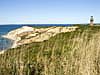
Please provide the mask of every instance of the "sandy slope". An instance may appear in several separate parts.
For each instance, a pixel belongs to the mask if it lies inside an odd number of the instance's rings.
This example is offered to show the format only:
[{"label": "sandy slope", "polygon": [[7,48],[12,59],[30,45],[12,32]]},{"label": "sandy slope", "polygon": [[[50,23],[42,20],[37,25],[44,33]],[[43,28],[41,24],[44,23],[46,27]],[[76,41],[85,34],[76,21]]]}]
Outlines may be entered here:
[{"label": "sandy slope", "polygon": [[22,27],[11,31],[7,34],[2,36],[2,37],[7,38],[14,41],[12,47],[13,48],[17,47],[17,46],[29,43],[36,42],[41,42],[45,40],[47,40],[51,37],[55,36],[57,34],[62,33],[75,31],[78,27],[77,26],[65,27],[56,27],[42,28],[37,29],[37,28],[26,26],[24,26]]}]

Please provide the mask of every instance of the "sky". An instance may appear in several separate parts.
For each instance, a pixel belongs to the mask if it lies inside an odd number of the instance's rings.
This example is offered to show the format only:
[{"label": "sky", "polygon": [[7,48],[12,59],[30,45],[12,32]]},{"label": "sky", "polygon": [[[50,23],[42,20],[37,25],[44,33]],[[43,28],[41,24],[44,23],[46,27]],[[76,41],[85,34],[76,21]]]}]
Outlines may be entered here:
[{"label": "sky", "polygon": [[68,24],[85,23],[89,23],[90,16],[94,16],[94,22],[96,23],[100,23],[100,0],[0,0],[0,24]]}]

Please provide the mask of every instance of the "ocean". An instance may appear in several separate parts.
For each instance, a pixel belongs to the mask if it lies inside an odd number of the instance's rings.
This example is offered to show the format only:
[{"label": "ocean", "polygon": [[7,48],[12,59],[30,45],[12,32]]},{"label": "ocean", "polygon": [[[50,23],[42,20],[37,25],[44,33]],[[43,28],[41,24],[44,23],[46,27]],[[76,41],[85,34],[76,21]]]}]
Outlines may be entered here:
[{"label": "ocean", "polygon": [[13,44],[12,40],[1,37],[1,36],[6,34],[10,31],[21,27],[24,26],[41,26],[39,27],[46,26],[71,26],[73,24],[10,24],[8,25],[0,25],[0,50],[4,50],[9,49],[12,45]]}]

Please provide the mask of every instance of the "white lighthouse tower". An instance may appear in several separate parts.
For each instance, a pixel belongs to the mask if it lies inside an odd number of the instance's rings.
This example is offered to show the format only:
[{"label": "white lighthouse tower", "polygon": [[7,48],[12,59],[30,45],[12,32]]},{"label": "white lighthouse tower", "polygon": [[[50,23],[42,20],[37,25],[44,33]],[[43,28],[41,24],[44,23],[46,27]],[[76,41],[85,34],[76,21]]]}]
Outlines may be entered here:
[{"label": "white lighthouse tower", "polygon": [[90,26],[93,26],[94,25],[94,21],[93,16],[91,16],[90,21]]}]

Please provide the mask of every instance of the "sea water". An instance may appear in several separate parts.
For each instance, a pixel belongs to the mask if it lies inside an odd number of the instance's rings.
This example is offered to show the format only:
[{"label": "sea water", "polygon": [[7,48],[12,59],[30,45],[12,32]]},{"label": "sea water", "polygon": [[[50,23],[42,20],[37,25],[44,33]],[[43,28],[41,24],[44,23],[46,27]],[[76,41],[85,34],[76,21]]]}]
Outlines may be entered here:
[{"label": "sea water", "polygon": [[11,48],[11,47],[13,43],[13,41],[9,39],[1,37],[3,36],[1,35],[5,35],[12,30],[19,28],[23,26],[69,26],[73,24],[10,24],[8,25],[0,25],[0,50],[5,50]]}]

